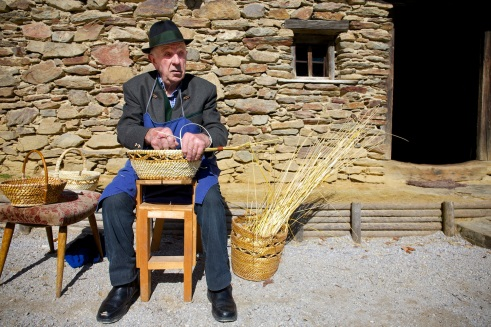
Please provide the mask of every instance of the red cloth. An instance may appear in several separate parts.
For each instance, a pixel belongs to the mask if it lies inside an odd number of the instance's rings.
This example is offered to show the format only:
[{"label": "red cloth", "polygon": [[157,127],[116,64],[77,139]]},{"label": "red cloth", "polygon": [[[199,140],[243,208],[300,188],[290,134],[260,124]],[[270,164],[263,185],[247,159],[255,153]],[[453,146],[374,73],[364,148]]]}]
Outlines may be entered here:
[{"label": "red cloth", "polygon": [[86,218],[95,212],[100,195],[100,193],[92,191],[82,191],[78,193],[66,190],[61,193],[60,202],[51,204],[29,207],[13,207],[8,203],[4,204],[0,204],[0,222],[8,222],[24,224],[44,225],[53,226],[67,226],[82,220]]}]

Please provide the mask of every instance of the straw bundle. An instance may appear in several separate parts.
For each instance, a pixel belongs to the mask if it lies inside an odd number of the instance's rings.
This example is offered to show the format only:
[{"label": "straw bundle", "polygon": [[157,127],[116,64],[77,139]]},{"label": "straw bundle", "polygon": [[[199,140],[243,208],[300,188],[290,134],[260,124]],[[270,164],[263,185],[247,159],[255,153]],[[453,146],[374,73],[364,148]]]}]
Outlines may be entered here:
[{"label": "straw bundle", "polygon": [[[287,224],[291,216],[321,183],[344,167],[351,165],[356,158],[370,146],[370,142],[374,140],[368,136],[383,133],[369,124],[374,113],[359,120],[357,119],[343,125],[329,137],[311,137],[306,140],[312,145],[302,144],[287,165],[281,174],[279,183],[271,186],[262,205],[256,205],[257,209],[251,210],[251,215],[257,217],[250,224],[251,231],[259,237],[273,237]],[[287,182],[287,176],[292,165],[298,165],[291,181]]]},{"label": "straw bundle", "polygon": [[[231,259],[233,272],[238,276],[247,280],[259,281],[268,279],[277,271],[288,231],[290,218],[320,184],[330,176],[336,173],[342,168],[352,164],[354,159],[361,156],[375,139],[369,136],[379,134],[381,131],[369,126],[374,113],[361,121],[355,120],[339,127],[337,131],[329,137],[309,137],[299,148],[282,171],[278,182],[271,182],[263,203],[256,204],[255,209],[247,209],[245,217],[237,217],[232,220],[231,245]],[[295,170],[292,180],[288,180],[291,170]]]}]

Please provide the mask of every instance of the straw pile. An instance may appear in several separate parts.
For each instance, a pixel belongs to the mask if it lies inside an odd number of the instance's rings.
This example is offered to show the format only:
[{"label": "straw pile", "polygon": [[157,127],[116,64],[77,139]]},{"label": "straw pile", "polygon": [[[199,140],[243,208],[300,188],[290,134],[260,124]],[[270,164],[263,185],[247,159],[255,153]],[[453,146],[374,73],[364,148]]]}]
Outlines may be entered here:
[{"label": "straw pile", "polygon": [[[352,117],[353,119],[339,128],[335,133],[331,132],[329,136],[322,136],[308,137],[306,142],[300,145],[297,151],[280,174],[279,182],[271,183],[263,204],[256,204],[255,209],[248,209],[248,216],[256,218],[250,220],[250,231],[259,237],[273,237],[281,231],[288,223],[291,216],[319,185],[330,176],[337,173],[341,169],[351,165],[355,159],[367,150],[376,138],[375,136],[384,133],[373,125],[371,121],[375,113],[360,118]],[[298,165],[292,179],[288,182],[287,177],[292,165]]]}]

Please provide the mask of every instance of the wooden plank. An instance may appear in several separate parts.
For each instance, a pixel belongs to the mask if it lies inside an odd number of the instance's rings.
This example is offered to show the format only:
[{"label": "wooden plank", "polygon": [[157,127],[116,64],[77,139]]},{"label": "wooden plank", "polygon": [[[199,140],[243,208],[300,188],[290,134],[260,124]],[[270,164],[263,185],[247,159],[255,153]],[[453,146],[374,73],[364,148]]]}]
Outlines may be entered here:
[{"label": "wooden plank", "polygon": [[393,223],[395,224],[389,223],[370,223],[366,224],[362,222],[362,235],[363,231],[374,230],[436,230],[442,230],[442,223],[433,223],[429,222],[425,223]]},{"label": "wooden plank", "polygon": [[334,203],[316,204],[315,207],[315,212],[320,212],[325,210],[328,211],[335,211],[348,210],[348,212],[351,208],[351,202],[345,202],[341,203],[337,202],[339,203]]},{"label": "wooden plank", "polygon": [[137,180],[136,183],[140,185],[188,185],[193,184],[193,179],[191,178],[183,178],[185,179],[167,180],[160,179],[156,180]]},{"label": "wooden plank", "polygon": [[434,217],[417,217],[413,216],[409,217],[401,217],[397,216],[399,217],[362,217],[362,223],[408,223],[412,222],[416,223],[429,222],[436,222],[440,223],[442,222],[442,218],[433,216]]},{"label": "wooden plank", "polygon": [[436,231],[423,230],[417,231],[408,231],[410,230],[400,231],[391,230],[389,231],[362,231],[362,236],[363,238],[372,237],[394,237],[415,236],[425,236],[434,234]]},{"label": "wooden plank", "polygon": [[441,216],[441,209],[425,209],[415,210],[411,209],[401,210],[402,209],[389,210],[385,210],[362,210],[362,217],[381,216],[391,217],[406,216],[434,216],[438,217]]},{"label": "wooden plank", "polygon": [[149,259],[148,264],[148,269],[151,270],[175,269],[183,269],[184,267],[184,256],[153,256]]},{"label": "wooden plank", "polygon": [[391,160],[392,139],[393,123],[393,109],[394,87],[394,68],[395,64],[394,59],[394,44],[395,38],[396,26],[394,26],[389,33],[391,34],[389,46],[389,70],[386,83],[387,92],[386,99],[386,105],[387,109],[385,129],[386,135],[384,142],[385,147],[387,150],[384,154],[384,158],[387,160]]},{"label": "wooden plank", "polygon": [[285,28],[294,30],[297,33],[311,33],[318,34],[335,35],[348,30],[349,26],[349,21],[345,20],[331,20],[327,21],[323,20],[307,20],[291,19],[287,19],[284,24]]},{"label": "wooden plank", "polygon": [[454,202],[454,209],[490,209],[491,211],[491,204],[487,201],[483,201],[481,202]]},{"label": "wooden plank", "polygon": [[432,209],[441,210],[441,203],[363,203],[363,209],[366,210],[405,210],[418,209],[416,210]]},{"label": "wooden plank", "polygon": [[480,83],[478,105],[477,128],[477,151],[476,156],[477,160],[487,161],[491,160],[491,124],[489,123],[491,120],[491,31],[484,31],[484,38],[482,67],[480,71],[481,76],[480,79]]},{"label": "wooden plank", "polygon": [[352,238],[355,243],[360,243],[361,241],[361,215],[362,207],[361,203],[352,203],[351,214],[351,234]]},{"label": "wooden plank", "polygon": [[455,231],[455,226],[454,211],[453,202],[447,201],[442,204],[442,223],[443,233],[447,236],[455,236],[456,230]]},{"label": "wooden plank", "polygon": [[304,230],[303,235],[304,238],[313,238],[332,237],[336,237],[349,236],[351,232],[347,231],[338,231],[328,230],[330,231],[322,230],[318,230],[312,231]]},{"label": "wooden plank", "polygon": [[457,218],[473,218],[491,216],[491,208],[489,209],[455,209],[454,207],[454,216]]},{"label": "wooden plank", "polygon": [[349,209],[347,210],[319,210],[313,211],[312,215],[318,217],[318,216],[327,217],[350,217],[351,213],[351,210]]},{"label": "wooden plank", "polygon": [[324,216],[316,216],[306,220],[308,224],[313,223],[350,223],[350,216],[337,217],[337,216],[332,217]]},{"label": "wooden plank", "polygon": [[351,229],[351,225],[348,223],[318,223],[314,224],[308,224],[304,225],[304,231],[311,230],[345,230],[349,231]]}]

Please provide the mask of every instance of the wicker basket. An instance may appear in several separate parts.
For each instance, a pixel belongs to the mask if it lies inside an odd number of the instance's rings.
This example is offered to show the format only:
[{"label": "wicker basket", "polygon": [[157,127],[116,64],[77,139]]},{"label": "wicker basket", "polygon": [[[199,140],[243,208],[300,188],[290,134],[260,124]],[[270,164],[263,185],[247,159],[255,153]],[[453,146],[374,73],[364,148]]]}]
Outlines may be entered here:
[{"label": "wicker basket", "polygon": [[127,153],[133,167],[137,174],[139,179],[160,180],[177,180],[193,178],[200,166],[201,161],[187,161],[183,156],[181,150],[128,150]]},{"label": "wicker basket", "polygon": [[243,217],[236,217],[232,219],[231,244],[231,257],[232,269],[235,275],[244,279],[252,281],[263,281],[268,279],[274,275],[278,269],[283,249],[286,242],[287,234],[287,230],[286,226],[276,236],[266,238],[255,235],[248,228],[248,219]]},{"label": "wicker basket", "polygon": [[[27,207],[55,203],[59,201],[59,198],[67,182],[64,180],[57,178],[49,177],[45,160],[41,152],[37,150],[31,150],[25,157],[22,169],[22,179],[7,180],[0,184],[0,188],[4,194],[10,201],[12,206],[23,207]],[[25,178],[25,169],[29,155],[34,152],[38,153],[43,163],[44,171],[44,177],[36,178]]]},{"label": "wicker basket", "polygon": [[[68,181],[65,187],[65,189],[76,191],[88,190],[92,191],[96,189],[99,180],[100,174],[99,172],[89,171],[86,168],[86,158],[81,150],[77,148],[68,148],[61,154],[57,161],[56,165],[55,170],[52,174],[53,177]],[[64,157],[69,151],[74,151],[79,153],[83,160],[83,165],[81,171],[71,171],[59,170]]]}]

